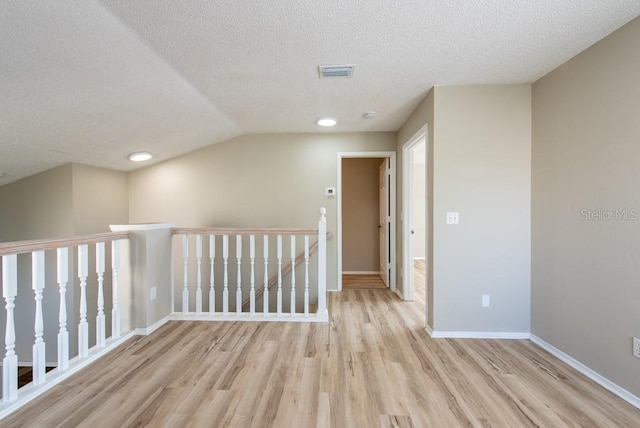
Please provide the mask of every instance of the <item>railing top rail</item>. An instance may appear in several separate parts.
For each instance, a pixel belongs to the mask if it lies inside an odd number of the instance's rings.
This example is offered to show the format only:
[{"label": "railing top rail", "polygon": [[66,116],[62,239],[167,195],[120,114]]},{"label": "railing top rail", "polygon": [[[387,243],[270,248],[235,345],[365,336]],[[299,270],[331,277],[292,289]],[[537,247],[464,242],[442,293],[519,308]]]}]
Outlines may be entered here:
[{"label": "railing top rail", "polygon": [[314,235],[318,233],[318,228],[231,228],[211,227],[209,228],[171,228],[172,234],[177,235],[191,234],[200,235],[282,235]]},{"label": "railing top rail", "polygon": [[0,256],[26,253],[36,251],[57,249],[58,248],[112,241],[131,238],[129,232],[107,232],[103,233],[93,234],[66,238],[58,238],[10,242],[0,243]]}]

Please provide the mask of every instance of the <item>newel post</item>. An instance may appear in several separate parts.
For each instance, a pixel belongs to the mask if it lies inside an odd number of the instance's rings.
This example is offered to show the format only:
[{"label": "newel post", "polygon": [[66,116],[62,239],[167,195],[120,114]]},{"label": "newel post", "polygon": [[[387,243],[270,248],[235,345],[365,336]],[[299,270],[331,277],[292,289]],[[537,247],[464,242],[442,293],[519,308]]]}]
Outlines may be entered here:
[{"label": "newel post", "polygon": [[317,316],[322,317],[327,317],[326,290],[327,266],[327,251],[326,240],[327,236],[326,213],[326,207],[320,207],[320,218],[318,224],[318,301]]},{"label": "newel post", "polygon": [[119,295],[123,318],[130,320],[130,327],[139,334],[149,334],[164,323],[173,311],[172,242],[171,228],[175,225],[166,223],[155,224],[117,225],[111,225],[111,230],[119,232],[126,231],[130,233],[128,266],[119,278],[123,276],[128,277],[129,281],[119,281],[120,291]]},{"label": "newel post", "polygon": [[16,341],[14,316],[15,300],[17,293],[17,257],[14,253],[13,255],[2,256],[2,274],[3,282],[2,287],[3,297],[5,301],[6,314],[5,339],[5,356],[3,360],[3,402],[9,402],[17,398],[17,378],[18,358],[15,352],[15,339]]}]

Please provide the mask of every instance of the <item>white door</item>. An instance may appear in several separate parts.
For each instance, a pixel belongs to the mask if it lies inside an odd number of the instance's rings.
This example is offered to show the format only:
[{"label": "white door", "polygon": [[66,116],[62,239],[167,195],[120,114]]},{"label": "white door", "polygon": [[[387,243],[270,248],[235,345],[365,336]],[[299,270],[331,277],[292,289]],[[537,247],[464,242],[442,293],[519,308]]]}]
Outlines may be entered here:
[{"label": "white door", "polygon": [[380,275],[385,285],[389,288],[389,272],[388,268],[389,250],[388,235],[389,228],[388,207],[389,203],[388,192],[389,185],[388,168],[388,159],[384,159],[381,163],[379,169],[379,222],[378,226],[379,240],[379,253]]}]

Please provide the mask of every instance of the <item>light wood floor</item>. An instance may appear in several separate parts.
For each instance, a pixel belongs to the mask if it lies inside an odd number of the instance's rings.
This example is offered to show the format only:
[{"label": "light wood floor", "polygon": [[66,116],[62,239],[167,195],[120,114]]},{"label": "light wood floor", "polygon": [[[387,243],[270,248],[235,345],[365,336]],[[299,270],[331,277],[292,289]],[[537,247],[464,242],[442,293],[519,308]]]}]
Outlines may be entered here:
[{"label": "light wood floor", "polygon": [[588,380],[529,341],[467,340],[430,339],[424,330],[424,303],[403,302],[388,290],[368,289],[329,293],[331,324],[271,323],[222,323],[170,322],[149,337],[136,338],[49,392],[33,404],[0,422],[3,427],[123,427],[138,426],[161,427],[447,427],[640,427],[640,411]]},{"label": "light wood floor", "polygon": [[343,290],[350,290],[373,289],[385,289],[387,288],[379,274],[344,274],[342,278],[342,284]]}]

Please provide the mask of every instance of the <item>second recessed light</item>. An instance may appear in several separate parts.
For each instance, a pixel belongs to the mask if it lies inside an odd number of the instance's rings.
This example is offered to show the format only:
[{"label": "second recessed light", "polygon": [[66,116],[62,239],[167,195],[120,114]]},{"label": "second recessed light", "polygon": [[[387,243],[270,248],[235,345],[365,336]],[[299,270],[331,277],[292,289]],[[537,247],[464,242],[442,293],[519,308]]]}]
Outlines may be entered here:
[{"label": "second recessed light", "polygon": [[331,127],[336,125],[337,121],[335,118],[331,117],[322,117],[316,120],[317,125],[325,127]]}]

